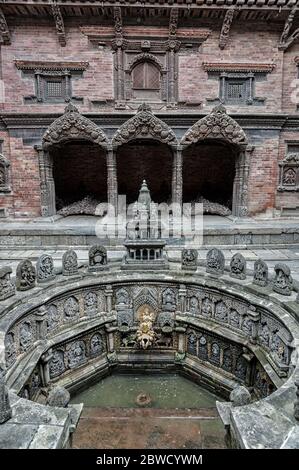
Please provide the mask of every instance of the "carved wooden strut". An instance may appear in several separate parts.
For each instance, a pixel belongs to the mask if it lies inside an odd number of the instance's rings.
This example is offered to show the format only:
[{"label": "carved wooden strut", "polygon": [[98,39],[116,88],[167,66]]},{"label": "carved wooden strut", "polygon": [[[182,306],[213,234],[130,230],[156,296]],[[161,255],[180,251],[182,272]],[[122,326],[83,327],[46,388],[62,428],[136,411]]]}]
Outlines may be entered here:
[{"label": "carved wooden strut", "polygon": [[298,0],[290,12],[287,19],[286,20],[283,31],[281,35],[279,45],[279,49],[284,50],[288,49],[292,44],[299,36],[299,28],[297,28],[291,35],[290,33],[294,20],[297,8],[298,8],[299,3]]},{"label": "carved wooden strut", "polygon": [[230,7],[232,8],[228,9],[225,15],[222,26],[219,39],[219,45],[220,49],[224,49],[226,46],[229,39],[229,35],[235,12],[235,7]]},{"label": "carved wooden strut", "polygon": [[8,45],[12,44],[11,43],[11,38],[7,23],[5,16],[0,6],[0,34],[3,44]]},{"label": "carved wooden strut", "polygon": [[64,22],[62,14],[59,6],[56,2],[56,0],[52,0],[51,7],[53,17],[55,21],[55,24],[59,42],[62,47],[66,46],[66,39]]}]

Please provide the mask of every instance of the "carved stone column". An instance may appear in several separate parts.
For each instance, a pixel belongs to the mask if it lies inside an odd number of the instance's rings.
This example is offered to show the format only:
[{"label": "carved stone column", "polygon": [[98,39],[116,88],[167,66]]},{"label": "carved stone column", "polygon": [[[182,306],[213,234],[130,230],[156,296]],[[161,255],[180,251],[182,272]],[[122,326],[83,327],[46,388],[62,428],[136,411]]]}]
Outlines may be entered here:
[{"label": "carved stone column", "polygon": [[118,187],[117,177],[116,156],[114,149],[110,147],[107,152],[107,185],[108,199],[108,203],[115,207],[115,214],[117,214]]},{"label": "carved stone column", "polygon": [[250,156],[255,147],[247,145],[246,147],[241,149],[239,154],[236,160],[236,168],[233,191],[233,215],[237,217],[246,217],[248,214],[248,181],[250,166]]},{"label": "carved stone column", "polygon": [[173,149],[173,158],[172,181],[172,201],[181,205],[182,204],[183,190],[183,177],[182,173],[183,169],[183,161],[182,148],[178,146],[177,148]]},{"label": "carved stone column", "polygon": [[34,147],[38,152],[40,175],[41,201],[41,214],[46,217],[54,215],[56,212],[55,189],[55,185],[53,175],[53,160],[49,152],[45,150],[39,145]]},{"label": "carved stone column", "polygon": [[180,45],[179,41],[175,40],[169,40],[168,43],[168,72],[169,70],[168,77],[168,101],[171,105],[172,104],[176,103],[176,74],[177,76],[176,67],[176,53],[178,50]]},{"label": "carved stone column", "polygon": [[53,355],[53,353],[52,349],[49,349],[48,351],[41,356],[41,369],[42,385],[46,387],[50,382],[49,362]]}]

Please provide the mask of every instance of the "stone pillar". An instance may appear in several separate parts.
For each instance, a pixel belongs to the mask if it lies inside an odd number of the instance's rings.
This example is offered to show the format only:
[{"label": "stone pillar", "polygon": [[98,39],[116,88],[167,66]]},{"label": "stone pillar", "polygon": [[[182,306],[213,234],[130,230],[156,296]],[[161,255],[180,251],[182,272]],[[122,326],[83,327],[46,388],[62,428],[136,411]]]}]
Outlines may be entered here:
[{"label": "stone pillar", "polygon": [[42,367],[41,371],[43,386],[47,387],[46,386],[50,383],[50,381],[49,362],[53,355],[52,350],[52,349],[49,350],[41,356],[41,363]]},{"label": "stone pillar", "polygon": [[179,312],[176,313],[186,314],[186,299],[187,291],[185,285],[181,285],[180,284],[178,293],[179,301]]},{"label": "stone pillar", "polygon": [[37,331],[37,336],[38,340],[44,340],[46,337],[47,328],[46,324],[46,320],[47,310],[45,306],[41,306],[38,310],[35,315],[36,319]]},{"label": "stone pillar", "polygon": [[107,189],[108,203],[112,205],[115,210],[115,214],[117,214],[118,187],[117,179],[116,156],[114,149],[111,146],[107,151]]},{"label": "stone pillar", "polygon": [[172,105],[176,103],[176,78],[177,74],[176,67],[176,53],[179,49],[180,45],[179,41],[175,40],[169,40],[168,43],[168,102],[171,106]]},{"label": "stone pillar", "polygon": [[240,150],[239,154],[236,160],[236,168],[233,191],[233,215],[237,217],[246,217],[248,214],[248,181],[250,165],[250,158],[251,154],[254,149],[253,146],[248,145]]},{"label": "stone pillar", "polygon": [[248,317],[251,319],[252,323],[252,330],[251,334],[250,341],[252,344],[256,344],[257,343],[258,331],[258,326],[260,319],[260,314],[256,309],[254,306],[250,306],[250,307],[247,311]]},{"label": "stone pillar", "polygon": [[183,196],[183,177],[182,173],[183,169],[183,161],[182,148],[178,146],[173,151],[173,158],[172,181],[172,202],[177,203],[181,205]]},{"label": "stone pillar", "polygon": [[40,176],[41,200],[41,214],[46,217],[54,215],[56,212],[55,189],[55,185],[53,175],[53,160],[51,156],[48,151],[44,150],[40,144],[34,147],[38,153]]},{"label": "stone pillar", "polygon": [[114,313],[113,309],[112,308],[112,302],[113,290],[111,286],[109,285],[107,285],[105,290],[106,304],[106,312],[107,316],[113,315]]}]

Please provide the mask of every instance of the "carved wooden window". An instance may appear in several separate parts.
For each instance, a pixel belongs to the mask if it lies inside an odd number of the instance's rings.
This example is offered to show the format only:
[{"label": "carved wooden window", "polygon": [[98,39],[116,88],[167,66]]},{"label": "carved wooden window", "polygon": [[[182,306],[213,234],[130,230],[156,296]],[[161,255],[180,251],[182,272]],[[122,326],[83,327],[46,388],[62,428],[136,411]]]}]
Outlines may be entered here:
[{"label": "carved wooden window", "polygon": [[160,72],[158,68],[153,64],[149,62],[141,62],[135,66],[132,72],[132,85],[133,89],[146,90],[160,90]]}]

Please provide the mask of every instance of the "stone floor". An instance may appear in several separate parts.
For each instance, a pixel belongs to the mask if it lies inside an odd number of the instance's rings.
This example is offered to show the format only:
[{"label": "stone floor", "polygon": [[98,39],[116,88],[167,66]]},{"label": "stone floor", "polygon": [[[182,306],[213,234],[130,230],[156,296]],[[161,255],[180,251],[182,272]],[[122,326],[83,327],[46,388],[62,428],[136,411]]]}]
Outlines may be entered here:
[{"label": "stone floor", "polygon": [[111,449],[191,449],[214,448],[225,448],[223,425],[218,416],[216,408],[204,409],[141,409],[84,407],[79,423],[73,438],[73,448]]}]

